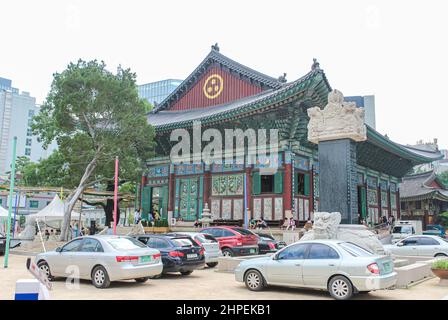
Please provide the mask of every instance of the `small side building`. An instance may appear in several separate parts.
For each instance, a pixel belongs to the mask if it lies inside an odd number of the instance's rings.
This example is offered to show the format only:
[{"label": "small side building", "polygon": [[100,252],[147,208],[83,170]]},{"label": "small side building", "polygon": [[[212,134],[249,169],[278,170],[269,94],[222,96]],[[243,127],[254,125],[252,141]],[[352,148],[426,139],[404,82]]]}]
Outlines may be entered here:
[{"label": "small side building", "polygon": [[409,175],[408,175],[403,178],[400,186],[401,196],[401,207],[402,219],[417,220],[421,220],[424,228],[429,224],[435,224],[439,223],[439,214],[448,210],[448,190],[437,177],[433,170],[422,173]]}]

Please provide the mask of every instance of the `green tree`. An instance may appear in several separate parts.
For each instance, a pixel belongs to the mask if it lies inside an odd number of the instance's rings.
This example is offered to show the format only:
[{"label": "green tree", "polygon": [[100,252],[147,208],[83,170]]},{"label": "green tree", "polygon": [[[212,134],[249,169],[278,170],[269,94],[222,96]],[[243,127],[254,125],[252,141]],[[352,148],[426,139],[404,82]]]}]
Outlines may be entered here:
[{"label": "green tree", "polygon": [[448,188],[448,171],[445,171],[439,174],[438,175],[438,179],[443,183],[446,188]]},{"label": "green tree", "polygon": [[[74,190],[65,200],[67,204],[61,235],[61,240],[67,239],[72,209],[82,193],[87,187],[104,183],[113,190],[114,165],[115,157],[120,159],[120,180],[135,180],[141,173],[144,160],[153,155],[154,143],[154,129],[147,123],[145,106],[145,102],[138,97],[136,85],[136,75],[128,69],[118,68],[116,74],[107,70],[104,62],[80,60],[76,63],[70,63],[62,73],[55,73],[50,91],[38,115],[34,117],[33,130],[47,147],[52,141],[57,140],[60,154],[64,161],[64,170],[69,170],[71,181],[66,182],[76,184]],[[111,221],[111,209],[106,214],[106,223]],[[114,201],[108,201],[111,205]]]}]

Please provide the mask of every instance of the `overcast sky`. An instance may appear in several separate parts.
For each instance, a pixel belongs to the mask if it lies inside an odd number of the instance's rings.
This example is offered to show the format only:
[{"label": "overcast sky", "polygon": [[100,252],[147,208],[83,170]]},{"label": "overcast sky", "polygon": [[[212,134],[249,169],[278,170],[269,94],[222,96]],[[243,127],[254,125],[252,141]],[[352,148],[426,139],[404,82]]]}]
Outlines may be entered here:
[{"label": "overcast sky", "polygon": [[130,68],[137,73],[139,84],[170,78],[184,79],[202,60],[208,53],[212,44],[218,41],[222,54],[276,78],[285,71],[289,82],[309,72],[313,56],[318,59],[332,86],[347,95],[375,95],[377,129],[399,143],[412,144],[421,139],[428,141],[438,137],[440,148],[448,148],[448,121],[446,79],[448,75],[448,36],[448,1],[285,1],[213,0],[147,1],[140,0],[112,1],[51,0],[27,1],[18,0],[10,1],[0,0],[0,76],[12,79],[15,87],[31,93],[41,104],[49,89],[53,72],[63,70],[68,63],[79,58],[104,60],[112,71],[119,65]]}]

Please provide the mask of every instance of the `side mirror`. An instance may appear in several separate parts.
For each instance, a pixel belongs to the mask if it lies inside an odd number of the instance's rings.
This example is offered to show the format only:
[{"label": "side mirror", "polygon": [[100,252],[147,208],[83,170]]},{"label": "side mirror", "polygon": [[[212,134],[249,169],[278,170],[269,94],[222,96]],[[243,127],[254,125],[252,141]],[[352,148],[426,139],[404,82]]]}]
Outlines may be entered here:
[{"label": "side mirror", "polygon": [[62,248],[60,247],[58,247],[54,250],[57,252],[62,252]]},{"label": "side mirror", "polygon": [[398,242],[396,245],[399,247],[404,246],[404,243],[402,242]]}]

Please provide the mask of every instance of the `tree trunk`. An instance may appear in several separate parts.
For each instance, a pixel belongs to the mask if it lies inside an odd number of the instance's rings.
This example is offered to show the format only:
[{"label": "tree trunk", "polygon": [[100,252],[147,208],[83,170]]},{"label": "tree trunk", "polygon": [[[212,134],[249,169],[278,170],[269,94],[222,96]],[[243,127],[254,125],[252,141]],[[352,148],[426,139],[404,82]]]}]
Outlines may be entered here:
[{"label": "tree trunk", "polygon": [[[113,223],[114,219],[113,220],[114,206],[114,199],[107,199],[106,206],[104,207],[106,218],[106,220],[105,225],[109,227],[113,227]],[[114,191],[115,187],[113,183],[108,183],[106,190],[109,191]],[[120,211],[118,203],[117,206],[117,225],[120,218]]]},{"label": "tree trunk", "polygon": [[67,241],[69,232],[70,232],[71,212],[77,201],[86,187],[87,186],[87,182],[97,165],[97,161],[98,153],[95,156],[87,166],[78,186],[73,192],[69,195],[64,203],[64,218],[60,237],[60,241]]}]

